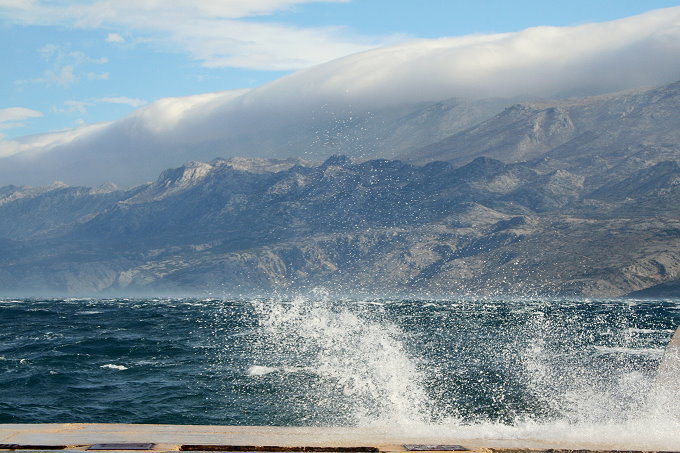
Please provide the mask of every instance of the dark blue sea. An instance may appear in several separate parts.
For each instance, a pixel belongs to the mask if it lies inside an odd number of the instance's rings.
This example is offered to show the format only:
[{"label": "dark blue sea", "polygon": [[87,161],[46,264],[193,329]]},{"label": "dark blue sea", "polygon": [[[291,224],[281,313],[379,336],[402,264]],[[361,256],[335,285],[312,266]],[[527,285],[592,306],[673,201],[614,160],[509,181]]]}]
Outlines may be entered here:
[{"label": "dark blue sea", "polygon": [[345,300],[319,295],[298,298],[222,299],[0,299],[0,423],[102,422],[184,424],[360,426],[415,426],[452,430],[475,437],[522,436],[566,438],[587,435],[616,439],[626,436],[655,439],[680,446],[677,382],[660,382],[655,376],[666,346],[680,322],[680,300],[456,298],[448,300]]}]

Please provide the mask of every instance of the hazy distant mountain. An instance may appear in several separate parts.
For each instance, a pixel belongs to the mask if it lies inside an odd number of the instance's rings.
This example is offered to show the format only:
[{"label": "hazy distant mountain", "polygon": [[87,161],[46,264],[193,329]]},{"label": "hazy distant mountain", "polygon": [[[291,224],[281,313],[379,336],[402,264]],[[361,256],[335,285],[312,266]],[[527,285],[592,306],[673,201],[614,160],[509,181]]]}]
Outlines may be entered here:
[{"label": "hazy distant mountain", "polygon": [[441,160],[460,165],[480,156],[492,157],[507,162],[534,161],[553,168],[566,168],[596,177],[604,170],[622,173],[629,173],[664,160],[677,158],[680,147],[680,82],[657,88],[561,101],[513,105],[488,120],[415,151],[408,151],[401,156],[415,162]]},{"label": "hazy distant mountain", "polygon": [[339,156],[314,165],[301,161],[276,161],[240,159],[194,162],[164,172],[155,182],[125,191],[111,187],[88,189],[58,185],[41,189],[7,187],[0,189],[0,289],[2,293],[45,294],[225,294],[290,290],[324,286],[336,291],[394,294],[576,294],[613,296],[659,287],[666,292],[680,281],[679,154],[667,153],[664,161],[655,153],[649,162],[638,161],[631,171],[611,171],[621,166],[609,154],[589,161],[574,159],[569,169],[550,169],[551,158],[511,164],[480,156],[461,168],[442,161],[417,166],[394,160],[353,161]]},{"label": "hazy distant mountain", "polygon": [[[403,160],[360,160],[337,156],[315,163],[299,159],[232,158],[190,163],[163,172],[154,182],[126,189],[108,185],[95,188],[73,187],[59,182],[46,187],[10,186],[0,187],[0,292],[29,294],[158,293],[181,294],[258,292],[327,286],[338,291],[423,294],[480,293],[620,295],[625,294],[674,294],[680,285],[680,82],[656,88],[574,99],[512,105],[489,117],[497,101],[468,102],[456,100],[358,118],[367,129],[381,132],[401,153]],[[433,144],[415,147],[426,135]]]}]

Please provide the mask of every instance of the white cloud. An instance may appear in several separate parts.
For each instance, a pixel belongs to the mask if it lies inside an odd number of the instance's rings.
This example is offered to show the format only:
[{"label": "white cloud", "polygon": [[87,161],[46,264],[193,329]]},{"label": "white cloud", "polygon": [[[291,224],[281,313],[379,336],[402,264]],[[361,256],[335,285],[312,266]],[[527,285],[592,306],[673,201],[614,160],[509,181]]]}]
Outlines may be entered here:
[{"label": "white cloud", "polygon": [[[324,112],[344,112],[349,108],[379,110],[399,104],[441,100],[449,98],[522,97],[536,98],[577,94],[596,94],[645,86],[653,86],[680,80],[680,6],[612,22],[568,27],[539,27],[513,33],[414,41],[352,55],[295,73],[250,91],[212,93],[182,98],[163,99],[142,107],[117,122],[57,134],[0,142],[0,152],[15,154],[0,162],[0,185],[19,174],[34,179],[15,183],[36,183],[58,179],[73,183],[101,183],[105,179],[124,184],[152,179],[162,170],[189,160],[208,160],[218,156],[241,155],[264,156],[298,152],[304,136]],[[80,162],[88,162],[86,169]]]},{"label": "white cloud", "polygon": [[21,107],[12,107],[10,108],[0,109],[0,123],[22,121],[29,118],[34,118],[41,117],[44,115],[40,112],[35,110]]},{"label": "white cloud", "polygon": [[69,63],[74,65],[78,65],[86,63],[99,64],[99,65],[108,63],[108,58],[104,57],[94,58],[87,55],[81,51],[71,51],[62,46],[50,43],[37,50],[45,60],[60,64]]},{"label": "white cloud", "polygon": [[54,107],[53,110],[58,113],[78,113],[82,115],[87,114],[87,107],[94,105],[91,101],[66,100],[62,103],[64,107],[60,108],[58,107]]},{"label": "white cloud", "polygon": [[60,52],[59,46],[51,43],[47,44],[38,50],[38,51],[45,60],[48,60],[53,57],[51,56],[58,55]]},{"label": "white cloud", "polygon": [[[350,36],[345,29],[334,27],[304,28],[259,21],[251,17],[270,14],[303,3],[344,2],[349,0],[231,0],[227,2],[216,0],[177,0],[170,4],[153,0],[99,0],[86,4],[82,3],[60,6],[46,0],[35,0],[6,6],[4,16],[18,23],[44,25],[61,25],[85,28],[114,27],[133,32],[163,50],[171,52],[183,51],[207,67],[236,67],[278,70],[298,69],[395,41],[398,37],[380,37]],[[121,42],[124,38],[118,33],[109,33],[106,42]]]},{"label": "white cloud", "polygon": [[135,108],[140,107],[146,104],[146,101],[127,97],[105,97],[105,98],[81,100],[65,100],[62,107],[53,107],[53,111],[57,113],[77,113],[81,115],[86,115],[89,107],[95,106],[100,103],[119,104],[124,104]]},{"label": "white cloud", "polygon": [[0,0],[0,8],[4,7],[9,8],[26,8],[31,6],[33,2],[33,0]]},{"label": "white cloud", "polygon": [[326,96],[330,99],[342,99],[356,103],[414,102],[452,97],[482,98],[487,97],[541,97],[568,94],[582,94],[601,93],[680,80],[680,7],[673,7],[615,21],[568,27],[536,27],[513,33],[468,36],[427,40],[419,40],[356,54],[314,67],[270,84],[261,93],[274,91],[288,103],[297,98]]},{"label": "white cloud", "polygon": [[45,73],[45,80],[49,83],[66,87],[78,82],[79,78],[74,74],[74,69],[73,65],[67,65],[59,67],[53,70],[47,70]]},{"label": "white cloud", "polygon": [[221,21],[217,24],[210,21],[199,21],[188,25],[180,24],[174,29],[170,38],[173,46],[183,46],[192,56],[206,67],[237,67],[268,70],[286,70],[303,68],[339,57],[366,50],[384,43],[388,40],[350,40],[343,37],[345,30],[340,27],[310,28],[304,29],[277,24],[237,21]]},{"label": "white cloud", "polygon": [[107,72],[98,73],[92,72],[88,72],[86,76],[88,80],[108,80],[110,74]]},{"label": "white cloud", "polygon": [[18,128],[26,126],[25,125],[25,123],[21,122],[3,122],[5,123],[0,123],[0,130],[6,130]]},{"label": "white cloud", "polygon": [[108,97],[99,99],[100,102],[118,104],[123,104],[128,105],[132,107],[140,107],[146,104],[147,102],[143,100],[133,98],[125,97]]},{"label": "white cloud", "polygon": [[116,33],[109,33],[106,38],[105,41],[109,43],[121,43],[125,42],[125,38],[123,38],[120,34]]},{"label": "white cloud", "polygon": [[[44,71],[41,77],[29,80],[20,80],[15,82],[20,85],[35,83],[68,87],[76,84],[80,81],[80,77],[76,72],[76,67],[86,64],[91,64],[102,65],[108,63],[108,57],[93,58],[80,51],[70,51],[63,47],[50,43],[37,50],[43,58],[53,66]],[[109,72],[88,72],[86,76],[88,80],[107,80],[109,76]]]},{"label": "white cloud", "polygon": [[[23,137],[11,140],[0,141],[0,158],[5,157],[18,156],[20,161],[30,166],[36,165],[35,157],[39,157],[50,150],[63,145],[67,145],[92,134],[108,126],[110,123],[101,123],[99,124],[83,126],[76,129]],[[24,155],[30,152],[32,158],[27,159],[23,159]],[[72,165],[72,162],[67,161],[60,164]],[[54,161],[48,165],[59,167]],[[35,170],[41,170],[39,164]],[[24,172],[18,175],[26,176]]]},{"label": "white cloud", "polygon": [[[6,130],[24,127],[25,125],[24,121],[28,119],[42,117],[42,113],[38,111],[22,107],[12,107],[8,108],[0,109],[0,130]],[[4,134],[0,134],[0,143],[7,136]]]}]

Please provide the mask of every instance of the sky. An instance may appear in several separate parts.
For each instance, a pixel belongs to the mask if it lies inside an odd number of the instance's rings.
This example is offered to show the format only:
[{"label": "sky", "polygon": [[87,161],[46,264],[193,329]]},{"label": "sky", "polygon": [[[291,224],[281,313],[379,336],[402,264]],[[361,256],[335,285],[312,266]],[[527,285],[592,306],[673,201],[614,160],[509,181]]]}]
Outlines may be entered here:
[{"label": "sky", "polygon": [[257,87],[291,73],[348,55],[379,47],[399,45],[420,38],[456,37],[514,32],[537,26],[569,26],[614,20],[655,9],[680,5],[680,1],[656,0],[484,0],[180,0],[170,1],[148,0],[0,0],[0,125],[0,141],[35,134],[64,130],[121,118],[134,110],[163,98]]}]

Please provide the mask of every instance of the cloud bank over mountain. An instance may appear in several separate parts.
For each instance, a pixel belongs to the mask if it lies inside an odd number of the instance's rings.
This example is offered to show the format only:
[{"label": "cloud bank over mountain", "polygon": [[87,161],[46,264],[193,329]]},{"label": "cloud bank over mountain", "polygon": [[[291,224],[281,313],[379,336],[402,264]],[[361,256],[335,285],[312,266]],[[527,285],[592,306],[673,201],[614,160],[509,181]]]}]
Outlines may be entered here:
[{"label": "cloud bank over mountain", "polygon": [[[408,104],[437,101],[454,97],[480,99],[495,97],[533,99],[602,93],[663,84],[680,79],[680,6],[615,21],[566,27],[537,27],[514,33],[466,36],[433,40],[418,40],[355,54],[297,72],[256,89],[213,93],[156,101],[115,122],[85,126],[77,129],[0,142],[0,184],[45,184],[59,179],[72,184],[94,184],[110,181],[121,184],[132,184],[151,179],[162,169],[190,160],[206,160],[237,155],[270,156],[280,152],[293,131],[326,121],[336,121],[354,113],[365,114]],[[322,146],[314,153],[314,135],[311,131],[305,157],[321,158],[333,151]]]}]

